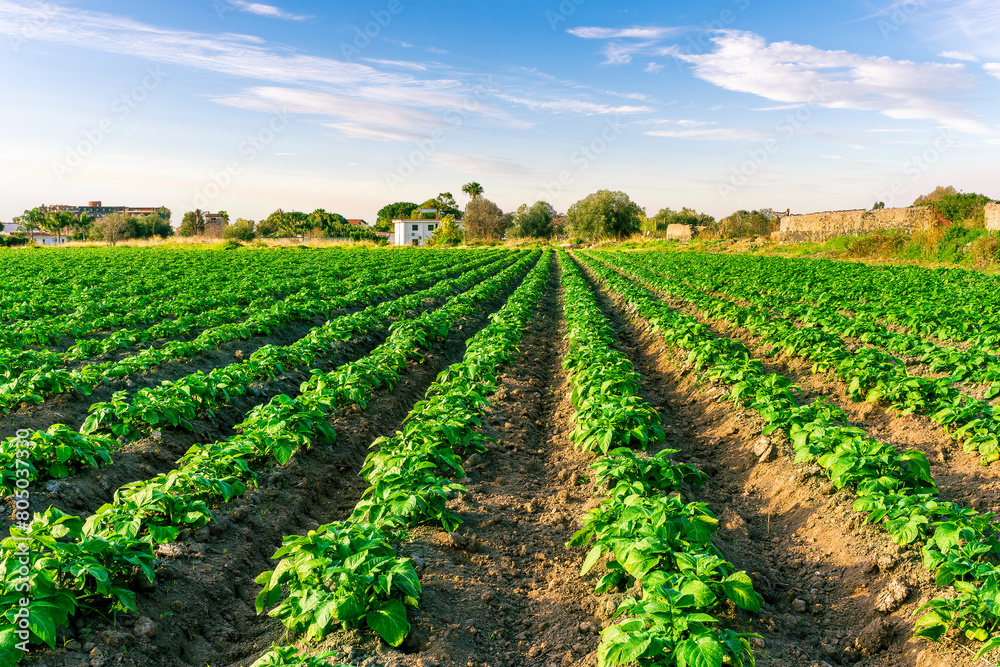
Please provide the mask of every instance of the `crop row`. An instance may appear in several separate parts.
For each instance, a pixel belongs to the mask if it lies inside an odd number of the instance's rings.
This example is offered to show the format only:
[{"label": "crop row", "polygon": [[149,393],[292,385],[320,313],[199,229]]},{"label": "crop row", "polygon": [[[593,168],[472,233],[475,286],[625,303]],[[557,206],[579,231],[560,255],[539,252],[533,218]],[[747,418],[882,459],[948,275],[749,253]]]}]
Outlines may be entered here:
[{"label": "crop row", "polygon": [[648,291],[603,262],[610,260],[621,270],[656,289],[669,293],[674,281],[632,264],[622,265],[619,255],[602,260],[588,255],[585,261],[668,345],[688,351],[688,362],[709,380],[730,385],[734,401],[757,412],[768,423],[763,432],[784,431],[791,440],[798,461],[816,461],[838,489],[849,488],[858,496],[854,509],[868,514],[868,522],[882,525],[899,545],[921,544],[924,566],[933,572],[937,585],[954,587],[954,594],[936,598],[922,606],[915,635],[938,641],[949,628],[961,629],[971,639],[985,641],[978,655],[1000,645],[1000,637],[989,638],[999,623],[994,601],[1000,589],[1000,570],[996,568],[1000,547],[991,512],[983,514],[940,499],[926,457],[917,450],[898,451],[890,445],[873,440],[838,407],[822,399],[801,406],[796,399],[797,388],[784,376],[765,373],[762,365],[743,344],[728,338],[715,338],[708,327],[691,316],[673,310]]},{"label": "crop row", "polygon": [[[207,502],[229,500],[243,493],[257,477],[250,467],[273,459],[283,464],[297,448],[308,447],[315,438],[331,443],[336,437],[326,420],[331,411],[356,399],[355,394],[339,391],[358,373],[350,363],[320,378],[295,399],[282,395],[253,410],[237,429],[242,432],[221,443],[192,447],[178,469],[154,479],[127,485],[114,494],[116,499],[86,520],[67,516],[52,508],[27,523],[27,512],[0,546],[4,559],[0,571],[5,587],[0,599],[7,625],[0,628],[0,643],[22,631],[26,640],[53,645],[56,629],[86,601],[87,607],[135,609],[134,583],[136,576],[152,578],[152,570],[146,567],[152,558],[151,543],[177,539],[180,529],[203,526],[213,518]],[[527,257],[463,293],[452,297],[442,308],[395,324],[389,340],[372,354],[397,377],[407,360],[419,356],[418,349],[443,337],[458,318],[473,313],[478,305],[504,290],[532,258]],[[338,533],[332,549],[342,551],[354,544],[365,557],[385,540],[366,528],[349,527]],[[381,569],[373,585],[401,591],[413,566],[399,560],[400,571]],[[17,586],[22,582],[32,590],[28,627],[20,627]],[[393,604],[371,620],[374,628],[392,620]],[[27,573],[18,577],[18,550],[29,552]],[[392,378],[385,372],[369,386],[392,385]],[[357,573],[353,571],[343,578],[357,583]],[[371,568],[381,568],[384,563],[378,558]]]},{"label": "crop row", "polygon": [[[28,438],[33,442],[32,459],[28,464],[29,481],[51,477],[65,477],[94,459],[108,461],[114,441],[97,432],[110,428],[115,435],[132,434],[138,427],[169,426],[189,426],[191,420],[200,412],[209,411],[236,396],[245,395],[254,381],[271,378],[288,366],[308,365],[328,352],[331,347],[377,325],[388,318],[400,316],[410,309],[421,307],[424,300],[448,295],[452,290],[465,288],[486,276],[505,259],[477,268],[454,280],[441,280],[426,290],[368,307],[364,310],[337,318],[315,329],[295,343],[285,346],[265,346],[243,361],[204,373],[198,372],[152,389],[139,390],[126,402],[126,392],[116,392],[110,402],[95,403],[90,408],[90,415],[78,434],[58,423],[44,432],[36,432]],[[462,271],[467,265],[462,264],[427,274],[419,274],[385,283],[382,288],[386,294],[405,290],[418,283],[426,282]],[[6,471],[0,493],[13,491],[17,443],[11,438],[0,445],[0,457]],[[362,286],[362,294],[372,296],[367,286]]]},{"label": "crop row", "polygon": [[377,285],[365,280],[356,285],[335,284],[320,288],[307,288],[251,315],[245,321],[210,327],[190,341],[175,340],[158,347],[151,347],[121,360],[89,365],[73,370],[42,365],[27,371],[13,381],[0,386],[0,408],[8,411],[22,403],[39,403],[56,394],[78,391],[88,396],[97,386],[141,371],[145,371],[168,361],[190,357],[202,352],[213,350],[228,341],[248,339],[258,335],[268,335],[293,321],[306,321],[321,315],[327,316],[339,309],[376,302],[394,290],[431,281],[456,268],[452,265],[439,271],[417,272],[402,278]]},{"label": "crop row", "polygon": [[[448,496],[464,489],[439,475],[463,476],[456,454],[486,449],[475,430],[480,426],[488,395],[495,392],[498,369],[517,354],[517,343],[533,314],[550,271],[551,258],[547,253],[535,266],[502,308],[491,316],[492,323],[469,340],[463,360],[442,372],[427,393],[427,399],[417,404],[406,419],[404,431],[391,438],[379,438],[365,466],[370,487],[349,520],[327,525],[302,537],[288,536],[274,558],[282,558],[275,570],[263,573],[256,581],[264,586],[256,601],[258,612],[275,605],[268,614],[281,620],[290,630],[305,634],[307,638],[323,638],[336,622],[352,628],[365,624],[391,645],[398,646],[410,631],[405,607],[418,605],[420,588],[409,561],[388,552],[385,537],[403,538],[402,527],[432,520],[452,530],[458,520],[443,507]],[[366,550],[330,548],[330,535],[354,534]],[[370,569],[380,563],[395,568],[396,576],[384,578],[398,587],[378,587],[383,578],[370,574]],[[281,647],[264,657],[280,656],[282,651],[292,652],[291,647]],[[357,575],[328,579],[329,572]],[[283,585],[289,592],[283,600]]]},{"label": "crop row", "polygon": [[[1000,333],[981,332],[970,339],[966,349],[935,343],[918,334],[893,331],[875,316],[871,309],[848,315],[841,312],[859,308],[859,304],[825,291],[827,284],[817,280],[809,283],[807,287],[797,284],[779,289],[773,288],[779,266],[768,264],[760,266],[747,257],[720,261],[714,259],[696,263],[676,258],[646,256],[647,262],[700,289],[723,293],[730,297],[749,301],[828,332],[857,339],[862,343],[876,346],[898,355],[916,357],[934,372],[946,371],[951,374],[951,382],[968,381],[987,384],[986,396],[990,398],[1000,393],[1000,360],[996,355]],[[910,305],[908,309],[920,311],[916,306]]]},{"label": "crop row", "polygon": [[563,364],[569,375],[576,425],[571,437],[579,448],[607,454],[592,466],[598,484],[610,489],[609,495],[582,517],[582,527],[566,546],[582,546],[594,541],[581,570],[584,575],[606,556],[606,573],[597,583],[595,593],[639,587],[641,598],[630,597],[621,603],[616,614],[627,617],[604,630],[598,652],[598,666],[609,667],[635,662],[642,666],[735,665],[754,664],[748,635],[713,625],[718,621],[710,614],[728,599],[741,608],[756,612],[764,602],[747,576],[725,560],[711,541],[718,521],[704,503],[683,501],[681,492],[704,483],[708,477],[689,464],[678,464],[668,458],[677,451],[664,449],[651,458],[637,456],[629,448],[662,445],[665,439],[658,412],[638,396],[641,378],[625,355],[615,349],[615,336],[585,279],[568,254],[560,253],[569,349]]},{"label": "crop row", "polygon": [[[900,360],[878,349],[864,348],[851,351],[836,332],[839,328],[836,318],[820,318],[820,327],[799,327],[792,318],[777,316],[768,308],[751,303],[745,306],[691,287],[669,274],[667,293],[695,305],[712,317],[743,327],[791,355],[799,356],[812,361],[814,374],[831,371],[847,385],[847,395],[854,400],[888,403],[904,414],[924,414],[943,426],[951,437],[961,442],[966,451],[978,451],[981,463],[985,465],[1000,458],[1000,417],[992,405],[985,401],[964,395],[952,386],[949,378],[937,379],[910,375]],[[631,267],[640,266],[634,260],[620,258]]]}]

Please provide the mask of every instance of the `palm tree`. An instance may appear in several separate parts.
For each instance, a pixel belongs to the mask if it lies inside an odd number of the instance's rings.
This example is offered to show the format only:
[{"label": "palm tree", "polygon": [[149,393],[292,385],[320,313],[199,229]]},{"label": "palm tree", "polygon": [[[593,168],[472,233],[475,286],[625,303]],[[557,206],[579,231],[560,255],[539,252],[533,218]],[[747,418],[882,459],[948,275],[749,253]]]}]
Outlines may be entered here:
[{"label": "palm tree", "polygon": [[476,199],[484,193],[484,189],[482,185],[477,182],[471,182],[462,186],[461,190],[473,199]]}]

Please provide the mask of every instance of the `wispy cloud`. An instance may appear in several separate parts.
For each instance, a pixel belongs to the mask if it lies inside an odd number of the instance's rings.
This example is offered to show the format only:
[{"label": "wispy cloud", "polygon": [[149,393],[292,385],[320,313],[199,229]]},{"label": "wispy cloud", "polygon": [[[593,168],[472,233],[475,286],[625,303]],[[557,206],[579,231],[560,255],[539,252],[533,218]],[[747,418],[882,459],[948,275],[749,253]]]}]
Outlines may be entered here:
[{"label": "wispy cloud", "polygon": [[577,115],[611,115],[620,114],[625,115],[649,113],[655,110],[651,106],[633,106],[629,105],[615,106],[574,99],[536,99],[502,94],[498,94],[497,98],[513,104],[521,105],[533,110],[545,110],[557,113],[571,113]]},{"label": "wispy cloud", "polygon": [[619,28],[597,27],[581,27],[570,29],[566,32],[577,37],[588,39],[612,40],[601,49],[606,59],[604,64],[617,65],[628,64],[637,56],[645,54],[657,53],[655,48],[658,43],[667,38],[675,36],[683,32],[682,28],[663,26],[649,26],[645,27]]},{"label": "wispy cloud", "polygon": [[712,38],[716,49],[704,54],[680,54],[676,56],[693,65],[695,76],[725,89],[753,94],[774,101],[791,104],[809,103],[831,108],[875,111],[894,119],[933,120],[958,130],[984,134],[993,132],[956,101],[957,95],[977,88],[977,80],[967,73],[963,64],[919,63],[882,57],[863,56],[845,51],[833,51],[787,42],[768,43],[758,34],[740,31],[725,31]]},{"label": "wispy cloud", "polygon": [[323,126],[336,130],[346,137],[382,140],[411,141],[419,138],[432,128],[444,126],[444,122],[439,116],[387,102],[357,99],[335,94],[292,88],[270,87],[255,87],[238,94],[212,97],[213,101],[229,106],[256,111],[316,116]]},{"label": "wispy cloud", "polygon": [[764,136],[759,132],[754,130],[734,128],[704,128],[702,129],[668,130],[653,130],[643,133],[648,136],[687,139],[705,141],[748,141],[760,139]]},{"label": "wispy cloud", "polygon": [[1000,63],[987,63],[983,65],[983,69],[989,74],[995,77],[1000,78]]},{"label": "wispy cloud", "polygon": [[972,53],[957,51],[944,51],[939,54],[940,57],[948,59],[972,62],[976,62],[980,59]]},{"label": "wispy cloud", "polygon": [[254,14],[265,17],[296,21],[304,21],[313,17],[309,16],[293,14],[271,5],[257,3],[247,2],[243,0],[224,0],[225,3],[230,5],[240,11]]},{"label": "wispy cloud", "polygon": [[649,40],[661,39],[678,34],[681,29],[673,27],[650,26],[652,27],[636,27],[623,29],[602,27],[584,27],[574,28],[566,31],[575,36],[588,39],[620,39],[625,38]]}]

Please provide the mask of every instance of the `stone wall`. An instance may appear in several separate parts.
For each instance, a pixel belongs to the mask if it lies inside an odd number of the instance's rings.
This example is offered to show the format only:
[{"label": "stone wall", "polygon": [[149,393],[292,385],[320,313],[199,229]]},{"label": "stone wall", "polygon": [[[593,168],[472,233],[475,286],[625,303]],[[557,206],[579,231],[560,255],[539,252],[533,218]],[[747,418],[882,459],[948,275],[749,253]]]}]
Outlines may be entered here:
[{"label": "stone wall", "polygon": [[897,230],[911,233],[929,230],[937,224],[937,219],[931,207],[916,207],[867,210],[834,211],[801,215],[793,215],[783,216],[780,221],[780,241],[794,243],[812,241],[824,241],[838,236],[857,235],[893,230]]},{"label": "stone wall", "polygon": [[991,231],[1000,231],[1000,203],[995,202],[991,202],[986,205],[985,212],[987,229]]},{"label": "stone wall", "polygon": [[666,238],[669,240],[690,240],[694,237],[692,226],[680,224],[668,224],[666,232]]}]

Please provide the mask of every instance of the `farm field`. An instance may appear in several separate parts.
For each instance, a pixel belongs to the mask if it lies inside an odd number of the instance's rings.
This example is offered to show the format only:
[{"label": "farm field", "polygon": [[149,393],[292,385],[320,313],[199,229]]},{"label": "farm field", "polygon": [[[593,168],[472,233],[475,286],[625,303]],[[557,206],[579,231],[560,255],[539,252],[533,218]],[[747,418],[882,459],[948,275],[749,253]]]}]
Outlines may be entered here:
[{"label": "farm field", "polygon": [[932,667],[995,664],[1000,651],[1000,543],[992,520],[1000,495],[995,469],[1000,459],[1000,279],[975,272],[738,255],[578,250],[291,248],[235,250],[132,248],[1,251],[0,410],[3,516],[0,664],[127,666],[365,665],[376,666],[718,665]]}]

